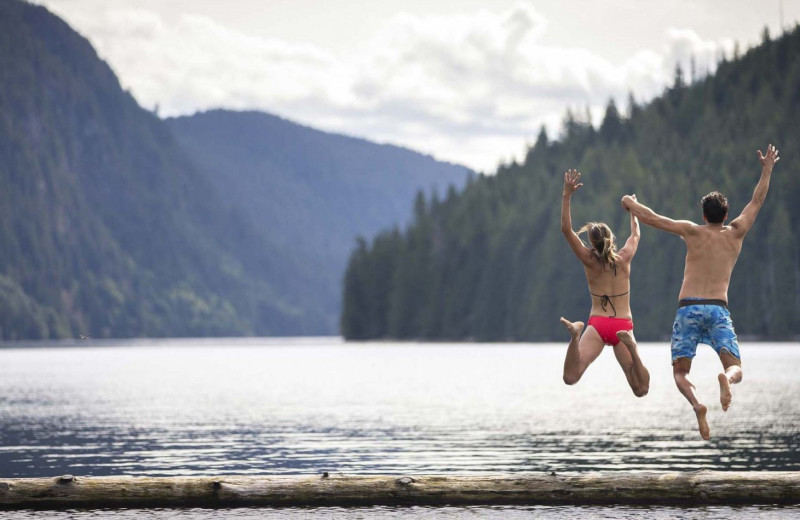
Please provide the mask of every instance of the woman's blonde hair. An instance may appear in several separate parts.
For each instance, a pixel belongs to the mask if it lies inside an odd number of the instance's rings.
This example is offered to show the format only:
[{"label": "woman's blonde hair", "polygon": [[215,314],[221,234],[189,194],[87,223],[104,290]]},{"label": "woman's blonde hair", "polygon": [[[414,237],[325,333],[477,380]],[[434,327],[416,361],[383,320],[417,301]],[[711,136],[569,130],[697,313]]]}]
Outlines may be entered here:
[{"label": "woman's blonde hair", "polygon": [[616,264],[620,257],[616,251],[615,236],[607,224],[600,222],[589,222],[578,230],[578,234],[586,232],[593,252],[598,259],[603,263],[608,264],[612,269],[616,270]]}]

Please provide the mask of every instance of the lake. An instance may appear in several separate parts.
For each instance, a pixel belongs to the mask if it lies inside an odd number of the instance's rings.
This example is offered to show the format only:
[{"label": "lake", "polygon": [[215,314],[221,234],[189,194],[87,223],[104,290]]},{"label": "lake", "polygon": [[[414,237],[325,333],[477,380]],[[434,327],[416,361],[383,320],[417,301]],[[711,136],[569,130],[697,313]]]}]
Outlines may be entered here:
[{"label": "lake", "polygon": [[[560,378],[566,344],[380,343],[345,343],[337,338],[262,339],[264,338],[57,342],[25,344],[26,348],[0,348],[0,476],[109,475],[311,474],[324,472],[391,474],[646,470],[800,470],[800,377],[800,343],[742,343],[744,382],[735,386],[732,408],[724,414],[719,406],[716,376],[721,363],[709,347],[700,346],[692,370],[701,400],[708,406],[712,441],[700,439],[692,410],[672,382],[669,346],[665,343],[642,344],[641,357],[651,373],[651,391],[644,399],[633,396],[609,348],[574,386],[565,386]],[[482,515],[505,517],[531,508],[481,508]],[[370,508],[380,519],[409,514],[408,508]],[[276,518],[303,518],[303,511],[272,510]],[[417,513],[435,518],[448,508],[418,508]],[[535,517],[550,518],[559,508],[538,509]],[[204,518],[203,514],[184,509],[177,518]],[[754,508],[763,515],[770,509]]]}]

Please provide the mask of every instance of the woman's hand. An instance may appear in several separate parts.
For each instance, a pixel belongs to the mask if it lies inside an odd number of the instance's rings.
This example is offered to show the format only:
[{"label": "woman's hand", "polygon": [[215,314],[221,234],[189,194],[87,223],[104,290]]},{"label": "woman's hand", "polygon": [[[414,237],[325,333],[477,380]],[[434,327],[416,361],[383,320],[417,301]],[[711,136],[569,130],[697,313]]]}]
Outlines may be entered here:
[{"label": "woman's hand", "polygon": [[569,196],[582,186],[583,186],[583,183],[579,183],[579,180],[582,174],[575,169],[570,169],[565,172],[564,177],[564,183],[563,194]]},{"label": "woman's hand", "polygon": [[622,208],[629,212],[632,205],[632,203],[638,202],[635,194],[631,194],[633,195],[626,195],[622,197],[621,202]]}]

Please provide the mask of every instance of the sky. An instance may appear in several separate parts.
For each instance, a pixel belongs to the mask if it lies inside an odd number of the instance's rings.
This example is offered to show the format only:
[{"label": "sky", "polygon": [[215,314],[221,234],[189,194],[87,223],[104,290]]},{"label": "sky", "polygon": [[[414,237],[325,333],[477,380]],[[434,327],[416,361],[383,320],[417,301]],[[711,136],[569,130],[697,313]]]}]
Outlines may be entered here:
[{"label": "sky", "polygon": [[682,64],[688,78],[692,60],[697,76],[713,72],[722,55],[731,57],[736,43],[743,51],[759,42],[765,26],[774,36],[800,22],[800,0],[657,0],[402,0],[54,0],[34,0],[64,19],[91,42],[142,106],[166,118],[217,108],[266,111],[318,129],[400,145],[490,174],[501,164],[521,158],[544,124],[551,138],[557,137],[567,109],[590,116],[598,124],[610,99],[624,112],[631,92],[639,104],[658,96],[673,81],[676,64]]}]

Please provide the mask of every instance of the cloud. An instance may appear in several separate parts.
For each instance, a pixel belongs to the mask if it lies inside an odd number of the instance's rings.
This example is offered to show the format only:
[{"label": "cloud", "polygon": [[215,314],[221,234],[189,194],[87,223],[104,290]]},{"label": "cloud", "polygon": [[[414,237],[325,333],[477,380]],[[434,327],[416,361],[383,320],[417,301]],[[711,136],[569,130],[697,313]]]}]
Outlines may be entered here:
[{"label": "cloud", "polygon": [[720,52],[732,50],[732,41],[706,41],[690,30],[669,29],[661,49],[645,49],[616,65],[586,49],[557,47],[547,43],[548,21],[529,4],[521,3],[500,12],[485,9],[454,16],[394,15],[358,53],[339,53],[317,46],[252,36],[237,32],[201,15],[183,15],[171,24],[150,10],[104,7],[71,13],[67,20],[89,38],[144,107],[158,107],[163,116],[179,115],[216,107],[265,110],[319,128],[402,145],[490,172],[500,161],[523,155],[525,142],[532,141],[542,123],[555,132],[567,106],[600,114],[610,97],[623,107],[630,91],[640,101],[652,98],[672,81],[676,62],[687,70],[693,57],[697,73],[714,71]]}]

